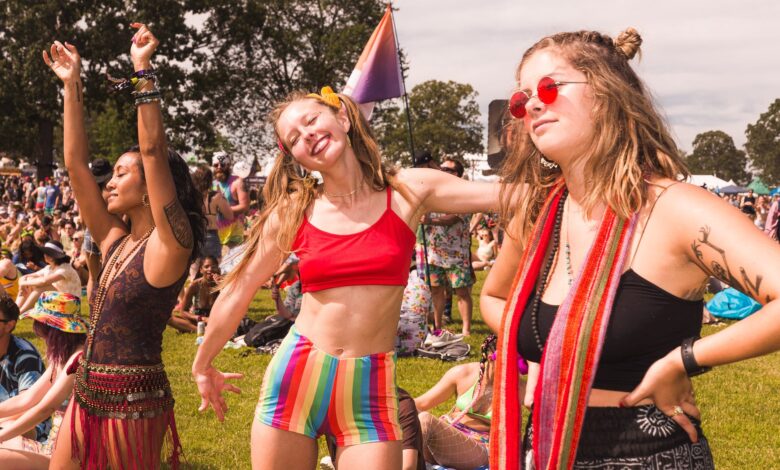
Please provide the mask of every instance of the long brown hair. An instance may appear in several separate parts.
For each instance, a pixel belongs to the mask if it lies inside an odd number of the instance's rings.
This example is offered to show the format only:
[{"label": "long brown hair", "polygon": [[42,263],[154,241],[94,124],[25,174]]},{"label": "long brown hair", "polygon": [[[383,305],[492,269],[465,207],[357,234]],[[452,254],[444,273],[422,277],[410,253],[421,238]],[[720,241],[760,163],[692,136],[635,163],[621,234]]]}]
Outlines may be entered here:
[{"label": "long brown hair", "polygon": [[[585,75],[595,97],[593,114],[595,136],[584,154],[575,158],[583,159],[586,190],[582,205],[588,214],[600,202],[604,202],[623,219],[644,207],[648,197],[645,180],[649,175],[665,177],[676,180],[689,174],[665,121],[657,109],[650,94],[628,62],[639,52],[642,41],[636,29],[628,28],[614,41],[608,36],[592,31],[564,32],[543,38],[526,51],[516,71],[516,79],[519,84],[523,66],[533,54],[544,49],[555,49],[576,69]],[[548,190],[561,175],[560,168],[549,169],[541,165],[542,154],[533,143],[521,120],[516,119],[510,123],[512,139],[507,150],[507,156],[502,168],[501,211],[505,223],[517,215],[507,233],[521,241],[527,238]]]},{"label": "long brown hair", "polygon": [[[283,214],[280,219],[280,227],[275,240],[283,252],[289,252],[298,228],[302,222],[304,213],[310,204],[315,200],[318,193],[318,182],[292,158],[289,152],[280,149],[263,190],[263,195],[266,205],[251,229],[246,242],[246,248],[242,259],[238,264],[225,278],[223,285],[230,284],[242,273],[257,250],[263,235],[264,224],[272,213]],[[387,167],[383,164],[377,143],[367,122],[354,101],[346,95],[338,94],[339,100],[345,111],[351,127],[347,133],[365,183],[375,191],[385,190],[389,184],[409,200],[408,191],[396,184],[394,179],[395,169]],[[283,100],[276,105],[270,114],[270,119],[278,138],[277,124],[280,117],[290,104],[305,99],[316,100],[336,115],[340,109],[328,103],[318,95],[299,90],[291,93]]]}]

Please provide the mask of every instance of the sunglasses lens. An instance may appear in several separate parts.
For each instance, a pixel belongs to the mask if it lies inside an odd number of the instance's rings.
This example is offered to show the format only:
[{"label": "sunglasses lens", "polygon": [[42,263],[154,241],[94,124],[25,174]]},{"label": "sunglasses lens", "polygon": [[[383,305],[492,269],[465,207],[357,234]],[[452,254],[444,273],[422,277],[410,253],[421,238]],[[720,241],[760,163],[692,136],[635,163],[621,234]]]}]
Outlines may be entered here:
[{"label": "sunglasses lens", "polygon": [[514,93],[510,99],[509,104],[509,108],[510,114],[514,117],[519,119],[523,118],[526,114],[526,110],[525,106],[529,100],[528,96],[525,92],[519,91]]},{"label": "sunglasses lens", "polygon": [[556,83],[552,78],[548,77],[544,77],[539,81],[537,90],[540,101],[546,104],[550,104],[554,102],[557,97],[558,93],[558,87]]}]

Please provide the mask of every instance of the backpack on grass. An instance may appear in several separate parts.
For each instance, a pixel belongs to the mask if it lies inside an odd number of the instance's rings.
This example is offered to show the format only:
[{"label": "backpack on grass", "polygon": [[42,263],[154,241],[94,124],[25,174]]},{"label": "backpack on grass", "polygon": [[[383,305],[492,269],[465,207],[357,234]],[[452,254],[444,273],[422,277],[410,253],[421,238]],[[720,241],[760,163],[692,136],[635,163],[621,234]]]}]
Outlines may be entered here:
[{"label": "backpack on grass", "polygon": [[255,348],[265,345],[275,340],[280,340],[284,338],[293,324],[293,322],[279,315],[272,315],[251,326],[245,336],[244,340],[247,346]]},{"label": "backpack on grass", "polygon": [[417,356],[448,361],[460,361],[468,358],[471,348],[469,344],[461,340],[450,344],[435,348],[430,346],[424,346],[416,349]]}]

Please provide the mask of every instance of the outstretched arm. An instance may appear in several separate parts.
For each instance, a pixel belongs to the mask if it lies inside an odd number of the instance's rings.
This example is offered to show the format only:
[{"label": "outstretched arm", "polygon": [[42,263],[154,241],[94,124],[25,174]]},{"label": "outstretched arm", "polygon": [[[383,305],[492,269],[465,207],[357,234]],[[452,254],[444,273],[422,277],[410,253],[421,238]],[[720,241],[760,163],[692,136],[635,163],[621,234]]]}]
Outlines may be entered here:
[{"label": "outstretched arm", "polygon": [[[167,285],[179,278],[188,260],[194,246],[194,238],[187,214],[178,199],[175,186],[168,159],[168,149],[163,126],[160,99],[143,103],[137,103],[138,117],[138,137],[149,201],[154,221],[157,229],[150,239],[148,248],[160,269],[153,269],[146,273],[153,285]],[[159,42],[145,24],[131,23],[132,27],[137,29],[131,48],[131,56],[135,71],[152,70],[151,57]],[[156,89],[156,83],[149,81],[137,91],[150,92]]]},{"label": "outstretched arm", "polygon": [[[66,375],[67,365],[60,372],[54,383],[42,398],[30,408],[27,408],[21,416],[11,422],[6,422],[0,430],[0,442],[6,441],[12,438],[23,434],[33,429],[41,422],[51,416],[72,393],[75,380],[75,374]],[[74,355],[69,362],[75,359]]]},{"label": "outstretched arm", "polygon": [[422,205],[422,213],[433,212],[440,212],[454,214],[465,214],[498,210],[500,185],[496,183],[476,182],[465,180],[438,170],[428,169],[404,169],[399,172],[397,176],[398,181],[405,185]]},{"label": "outstretched arm", "polygon": [[192,373],[202,397],[200,411],[205,411],[209,406],[213,408],[218,419],[222,422],[227,407],[221,391],[226,390],[240,394],[239,388],[225,382],[226,379],[241,378],[241,374],[223,374],[213,367],[212,362],[235,331],[246,312],[256,292],[273,274],[276,266],[281,264],[283,255],[276,242],[276,237],[280,224],[278,214],[270,214],[262,228],[262,233],[255,251],[249,263],[241,274],[229,285],[222,290],[212,308],[204,340],[197,352],[192,367]]},{"label": "outstretched arm", "polygon": [[84,103],[83,88],[80,75],[80,57],[76,47],[68,43],[62,43],[55,41],[52,45],[49,52],[43,51],[43,60],[62,81],[64,86],[63,101],[64,105],[63,136],[65,166],[71,178],[71,184],[84,221],[96,242],[101,243],[108,239],[113,240],[125,233],[126,229],[122,221],[108,212],[99,188],[89,168],[88,143],[84,122]]}]

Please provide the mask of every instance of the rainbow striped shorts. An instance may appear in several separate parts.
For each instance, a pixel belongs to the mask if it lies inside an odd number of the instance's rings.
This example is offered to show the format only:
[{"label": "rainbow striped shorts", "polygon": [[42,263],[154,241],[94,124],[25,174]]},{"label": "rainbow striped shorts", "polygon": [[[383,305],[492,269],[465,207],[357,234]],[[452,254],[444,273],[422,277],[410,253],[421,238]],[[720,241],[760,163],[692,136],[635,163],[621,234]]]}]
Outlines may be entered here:
[{"label": "rainbow striped shorts", "polygon": [[338,447],[375,442],[402,440],[402,433],[398,416],[398,402],[395,380],[395,352],[390,352],[352,358],[338,358],[317,349],[309,339],[299,334],[293,325],[266,370],[255,418],[268,426],[305,435],[315,439],[321,435],[328,435],[334,438]]}]

